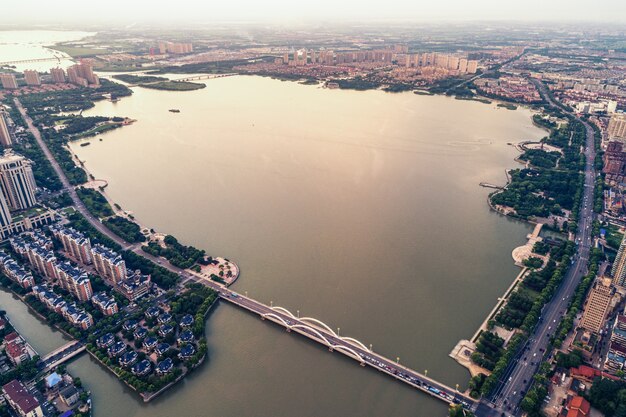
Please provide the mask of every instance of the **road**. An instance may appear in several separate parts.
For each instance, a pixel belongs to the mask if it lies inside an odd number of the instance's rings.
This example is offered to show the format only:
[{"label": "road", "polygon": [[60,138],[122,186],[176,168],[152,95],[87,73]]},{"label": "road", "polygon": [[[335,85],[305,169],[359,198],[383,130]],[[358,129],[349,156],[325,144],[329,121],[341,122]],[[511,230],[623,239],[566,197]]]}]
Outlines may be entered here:
[{"label": "road", "polygon": [[[559,324],[582,277],[587,271],[587,264],[592,244],[591,232],[594,215],[593,210],[594,200],[593,196],[596,175],[594,167],[595,153],[594,132],[591,126],[578,118],[584,124],[586,131],[586,145],[584,151],[586,159],[584,177],[584,190],[579,217],[578,230],[575,239],[578,244],[576,253],[573,258],[574,263],[569,269],[551,302],[544,307],[540,321],[527,342],[512,361],[504,374],[500,385],[494,392],[489,400],[482,403],[477,410],[477,416],[482,417],[503,416],[516,416],[520,415],[519,405],[545,355],[550,349],[549,345],[550,339]],[[550,106],[562,108],[551,99],[544,84],[537,80],[531,80],[539,90],[541,94]]]},{"label": "road", "polygon": [[274,308],[230,290],[220,284],[194,275],[169,263],[142,251],[140,247],[130,244],[112,232],[101,223],[99,219],[92,215],[82,202],[44,141],[39,131],[17,98],[14,98],[15,103],[20,113],[26,122],[29,130],[33,135],[61,181],[64,188],[73,200],[75,208],[100,232],[127,250],[131,250],[137,254],[179,275],[185,281],[192,280],[208,286],[218,292],[221,299],[284,327],[289,331],[298,333],[347,356],[357,361],[364,366],[369,366],[429,395],[449,404],[455,403],[462,404],[468,409],[474,410],[478,405],[476,401],[447,386],[372,351],[356,340],[337,335],[326,325],[313,319],[299,318],[285,312],[287,310]]}]

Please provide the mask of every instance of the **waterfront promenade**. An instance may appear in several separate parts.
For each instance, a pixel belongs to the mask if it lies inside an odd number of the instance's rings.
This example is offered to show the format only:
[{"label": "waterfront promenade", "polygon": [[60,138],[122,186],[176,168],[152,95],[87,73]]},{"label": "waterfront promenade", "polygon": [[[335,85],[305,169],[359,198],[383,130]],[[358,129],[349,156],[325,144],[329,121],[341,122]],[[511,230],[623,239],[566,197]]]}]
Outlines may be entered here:
[{"label": "waterfront promenade", "polygon": [[41,135],[19,100],[15,97],[14,102],[32,134],[52,166],[72,200],[77,211],[81,213],[95,229],[121,246],[179,275],[183,282],[192,281],[208,286],[218,292],[221,299],[257,315],[262,319],[271,321],[284,327],[289,331],[298,333],[327,347],[332,351],[337,351],[357,361],[362,365],[371,367],[448,404],[462,404],[468,409],[473,410],[479,405],[476,401],[452,388],[370,350],[366,346],[354,339],[340,336],[335,333],[325,324],[312,318],[298,318],[284,309],[275,308],[227,289],[225,286],[190,273],[143,251],[136,245],[130,244],[109,230],[94,216],[89,211],[80,199],[43,139]]}]

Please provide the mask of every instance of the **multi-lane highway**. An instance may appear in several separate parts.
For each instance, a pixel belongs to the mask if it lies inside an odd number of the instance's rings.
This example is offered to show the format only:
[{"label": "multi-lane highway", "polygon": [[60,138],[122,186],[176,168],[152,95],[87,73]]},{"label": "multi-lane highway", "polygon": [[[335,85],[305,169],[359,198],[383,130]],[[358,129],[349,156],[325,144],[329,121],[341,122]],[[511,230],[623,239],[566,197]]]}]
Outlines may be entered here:
[{"label": "multi-lane highway", "polygon": [[[584,189],[579,217],[578,231],[575,237],[577,246],[577,251],[573,258],[573,264],[565,276],[552,301],[546,305],[542,311],[541,319],[525,345],[520,350],[505,372],[498,387],[489,399],[484,401],[478,408],[477,415],[481,417],[501,416],[503,412],[508,416],[515,416],[520,415],[519,405],[531,383],[536,372],[543,358],[550,351],[549,342],[565,313],[572,297],[582,277],[587,271],[587,263],[592,245],[591,234],[592,230],[594,198],[593,194],[596,175],[594,167],[595,154],[594,131],[590,125],[579,119],[584,124],[586,131],[586,145],[584,151],[586,160],[584,175]],[[532,80],[539,90],[543,98],[553,107],[561,107],[552,101],[544,85],[539,80]]]}]

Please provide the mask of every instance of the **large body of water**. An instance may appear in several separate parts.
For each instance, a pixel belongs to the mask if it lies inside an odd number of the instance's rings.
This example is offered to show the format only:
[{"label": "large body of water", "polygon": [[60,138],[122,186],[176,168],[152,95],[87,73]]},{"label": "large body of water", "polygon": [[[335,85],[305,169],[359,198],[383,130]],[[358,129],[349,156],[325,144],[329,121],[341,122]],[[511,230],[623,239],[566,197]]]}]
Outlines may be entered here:
[{"label": "large body of water", "polygon": [[[470,375],[447,355],[459,339],[470,337],[517,273],[510,250],[523,243],[530,228],[489,211],[486,201],[487,191],[478,186],[480,181],[504,183],[504,168],[514,166],[515,150],[506,143],[539,138],[544,133],[532,125],[528,110],[509,111],[490,105],[435,96],[330,90],[257,77],[232,77],[207,81],[207,89],[176,93],[134,88],[134,95],[117,103],[101,102],[84,115],[126,116],[139,120],[134,124],[91,139],[89,147],[71,146],[93,175],[109,180],[108,195],[143,224],[238,263],[243,273],[234,288],[251,296],[322,320],[382,353],[451,385],[466,383]],[[344,416],[443,416],[447,407],[387,377],[234,308],[221,303],[206,322],[210,359],[181,385],[147,406],[84,355],[69,366],[94,393],[95,416]],[[29,335],[36,349],[50,349],[50,337],[62,345],[62,339],[49,333],[6,294],[0,292],[0,305],[38,330]]]}]

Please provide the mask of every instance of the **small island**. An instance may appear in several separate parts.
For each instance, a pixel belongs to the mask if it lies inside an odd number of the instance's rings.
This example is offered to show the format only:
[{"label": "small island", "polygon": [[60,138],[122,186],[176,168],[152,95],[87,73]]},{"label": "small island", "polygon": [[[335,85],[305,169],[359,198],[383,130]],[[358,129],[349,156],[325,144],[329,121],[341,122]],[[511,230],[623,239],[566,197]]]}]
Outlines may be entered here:
[{"label": "small island", "polygon": [[161,81],[161,82],[145,84],[140,84],[141,87],[149,88],[158,90],[175,91],[189,91],[201,89],[205,88],[206,84],[202,83],[198,83],[185,81]]},{"label": "small island", "polygon": [[112,78],[119,80],[131,85],[160,90],[173,91],[189,91],[201,89],[206,87],[206,84],[187,81],[179,81],[173,80],[163,77],[147,75],[120,74],[112,76]]}]

